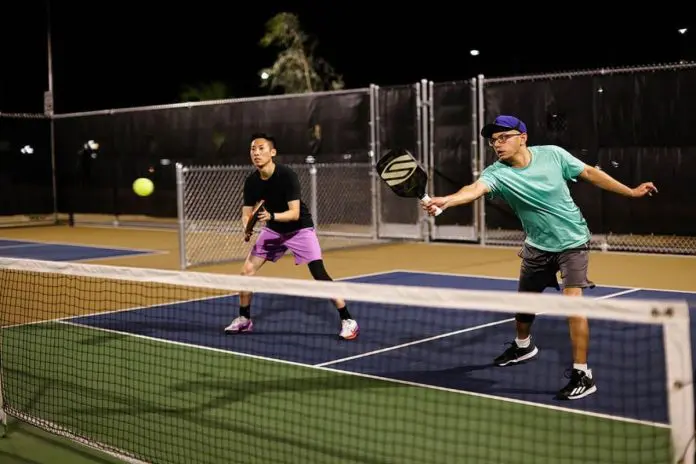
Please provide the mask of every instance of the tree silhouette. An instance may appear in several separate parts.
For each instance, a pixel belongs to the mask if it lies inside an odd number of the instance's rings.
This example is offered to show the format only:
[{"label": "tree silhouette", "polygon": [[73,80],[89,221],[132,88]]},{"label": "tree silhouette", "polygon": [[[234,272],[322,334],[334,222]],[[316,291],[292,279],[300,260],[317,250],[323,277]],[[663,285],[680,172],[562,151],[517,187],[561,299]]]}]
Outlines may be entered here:
[{"label": "tree silhouette", "polygon": [[220,81],[212,81],[214,82],[199,84],[196,86],[185,86],[179,96],[180,102],[201,101],[220,100],[233,98],[233,97],[226,84]]},{"label": "tree silhouette", "polygon": [[344,87],[342,76],[338,75],[330,64],[322,58],[316,55],[317,40],[310,37],[302,30],[299,19],[295,14],[284,12],[273,16],[266,24],[266,31],[260,42],[262,48],[276,47],[280,49],[275,61],[270,67],[262,69],[259,74],[261,78],[261,86],[271,89],[281,89],[286,93],[302,93],[326,90],[338,90]]}]

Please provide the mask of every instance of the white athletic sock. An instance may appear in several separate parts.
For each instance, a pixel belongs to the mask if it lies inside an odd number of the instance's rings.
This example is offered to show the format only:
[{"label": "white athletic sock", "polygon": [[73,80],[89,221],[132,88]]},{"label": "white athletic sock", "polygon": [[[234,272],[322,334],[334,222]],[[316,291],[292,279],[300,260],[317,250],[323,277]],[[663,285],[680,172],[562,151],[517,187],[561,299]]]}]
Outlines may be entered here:
[{"label": "white athletic sock", "polygon": [[578,364],[576,363],[572,365],[574,369],[582,371],[590,378],[592,378],[592,374],[591,369],[589,369],[587,364]]},{"label": "white athletic sock", "polygon": [[523,340],[516,337],[515,340],[516,345],[521,348],[526,348],[530,346],[531,340],[531,336],[528,336],[527,338]]}]

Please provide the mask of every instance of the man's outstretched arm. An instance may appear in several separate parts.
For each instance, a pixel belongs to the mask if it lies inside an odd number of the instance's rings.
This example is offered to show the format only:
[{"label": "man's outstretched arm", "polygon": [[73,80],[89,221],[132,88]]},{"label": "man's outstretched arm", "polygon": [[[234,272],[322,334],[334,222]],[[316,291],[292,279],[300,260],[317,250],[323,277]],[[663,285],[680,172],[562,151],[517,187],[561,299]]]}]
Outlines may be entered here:
[{"label": "man's outstretched arm", "polygon": [[450,207],[457,206],[470,203],[484,195],[490,191],[489,187],[483,182],[479,180],[469,185],[463,187],[457,192],[447,196],[441,197],[433,197],[428,202],[423,204],[423,209],[425,210],[431,215],[435,214],[436,206],[444,210]]},{"label": "man's outstretched arm", "polygon": [[455,193],[445,197],[446,207],[452,207],[467,204],[472,202],[484,195],[490,191],[487,185],[479,180],[469,185],[463,187]]},{"label": "man's outstretched arm", "polygon": [[623,184],[615,179],[605,172],[591,166],[587,165],[579,177],[584,180],[591,183],[596,186],[605,190],[624,196],[634,198],[650,195],[654,192],[657,193],[657,189],[652,182],[643,183],[633,189]]}]

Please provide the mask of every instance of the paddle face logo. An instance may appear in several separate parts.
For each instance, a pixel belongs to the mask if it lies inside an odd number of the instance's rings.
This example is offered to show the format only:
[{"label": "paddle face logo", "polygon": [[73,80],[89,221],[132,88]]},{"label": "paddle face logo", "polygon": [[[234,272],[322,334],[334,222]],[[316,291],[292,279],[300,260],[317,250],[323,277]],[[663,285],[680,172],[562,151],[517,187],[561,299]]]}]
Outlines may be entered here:
[{"label": "paddle face logo", "polygon": [[382,171],[380,175],[389,186],[397,185],[407,180],[418,168],[417,164],[410,155],[406,154],[397,157],[388,164]]}]

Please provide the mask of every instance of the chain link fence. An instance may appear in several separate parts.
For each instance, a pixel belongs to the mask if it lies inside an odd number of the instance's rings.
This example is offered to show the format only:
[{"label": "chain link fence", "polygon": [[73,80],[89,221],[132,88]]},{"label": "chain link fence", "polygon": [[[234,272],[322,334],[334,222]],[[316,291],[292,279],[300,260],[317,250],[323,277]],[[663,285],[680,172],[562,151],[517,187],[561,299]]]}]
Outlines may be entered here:
[{"label": "chain link fence", "polygon": [[[696,254],[696,224],[691,204],[683,199],[692,197],[696,180],[696,151],[689,129],[696,121],[692,100],[685,95],[696,95],[696,63],[677,64],[595,70],[538,75],[488,78],[478,77],[477,131],[498,114],[514,114],[526,122],[531,145],[559,145],[588,165],[599,168],[626,185],[633,187],[647,181],[653,181],[660,192],[648,198],[630,199],[602,190],[585,182],[570,183],[571,194],[583,213],[592,232],[591,247],[598,250],[678,254]],[[520,222],[504,201],[486,199],[481,200],[482,216],[479,222],[481,242],[490,245],[520,245],[525,238]],[[481,137],[478,144],[481,168],[489,167],[498,158]]]},{"label": "chain link fence", "polygon": [[[590,248],[597,251],[637,252],[663,254],[692,255],[696,254],[696,236],[649,234],[592,233],[590,241]],[[491,227],[490,223],[486,223],[485,228],[482,234],[486,244],[501,246],[522,246],[526,236],[519,221],[508,207],[500,202],[485,200],[486,217],[496,216],[496,227]]]},{"label": "chain link fence", "polygon": [[[472,241],[487,244],[519,246],[525,237],[518,219],[504,202],[481,199],[476,204],[452,210],[435,219],[425,218],[419,206],[396,196],[372,177],[371,162],[392,147],[411,149],[431,175],[431,195],[446,195],[473,181],[496,158],[479,134],[482,125],[498,114],[514,114],[527,122],[531,145],[558,144],[589,165],[597,166],[631,187],[649,179],[657,185],[660,193],[648,199],[629,200],[580,182],[571,186],[573,197],[588,221],[595,250],[696,254],[696,224],[689,201],[696,183],[696,149],[689,131],[696,121],[692,95],[696,95],[696,63],[488,78],[482,77],[437,84],[425,80],[411,85],[366,88],[343,91],[176,104],[67,114],[0,114],[0,190],[5,200],[0,206],[0,226],[61,223],[130,225],[181,228],[182,266],[243,259],[249,249],[235,237],[239,236],[242,181],[253,168],[243,165],[248,160],[246,135],[261,127],[278,135],[287,164],[294,166],[303,183],[303,193],[326,249],[381,239]],[[148,177],[157,185],[154,194],[145,199],[132,194],[132,181],[139,177]],[[100,153],[83,162],[77,154],[88,140],[98,141]],[[175,163],[186,165],[175,181]],[[308,154],[323,163],[304,162]]]},{"label": "chain link fence", "polygon": [[[179,217],[180,265],[182,269],[197,266],[245,260],[254,242],[254,238],[249,242],[244,242],[241,215],[245,179],[256,169],[252,166],[185,166],[177,164],[177,190]],[[303,200],[312,214],[321,245],[324,250],[377,243],[375,187],[376,180],[370,163],[341,163],[323,164],[307,163],[303,164],[287,164],[297,173],[301,186]]]}]

